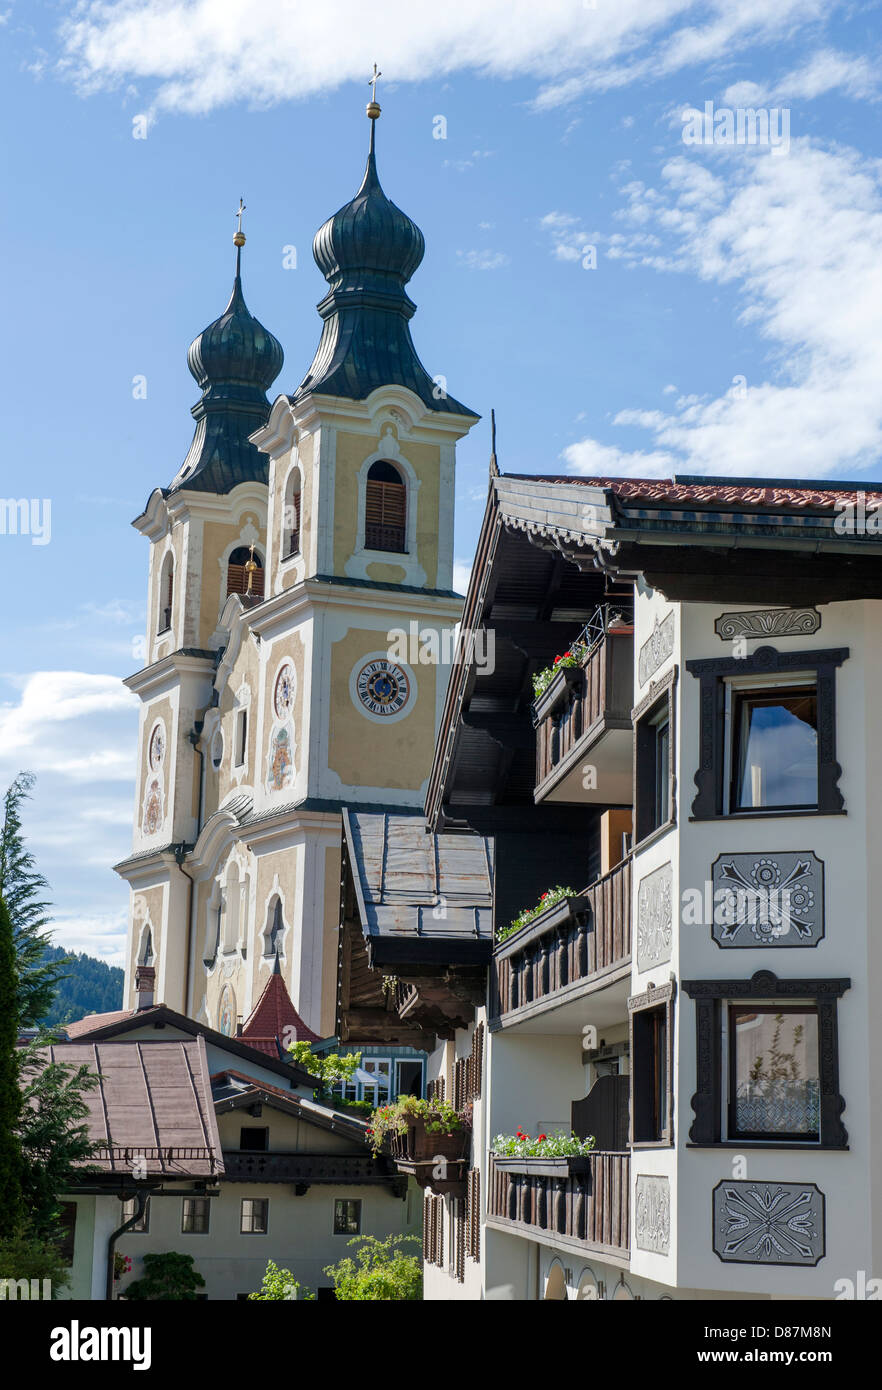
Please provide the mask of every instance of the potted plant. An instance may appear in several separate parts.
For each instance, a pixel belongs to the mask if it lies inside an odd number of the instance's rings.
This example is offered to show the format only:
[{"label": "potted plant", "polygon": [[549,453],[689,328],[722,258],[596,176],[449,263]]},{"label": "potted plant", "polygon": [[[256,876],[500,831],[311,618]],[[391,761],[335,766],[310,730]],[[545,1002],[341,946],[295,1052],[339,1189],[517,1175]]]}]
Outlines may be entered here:
[{"label": "potted plant", "polygon": [[471,1117],[469,1111],[459,1113],[447,1101],[427,1100],[412,1096],[401,1096],[397,1101],[377,1108],[368,1123],[367,1140],[375,1155],[387,1148],[394,1158],[415,1162],[429,1161],[439,1156],[449,1159],[458,1159],[464,1156],[470,1140]]}]

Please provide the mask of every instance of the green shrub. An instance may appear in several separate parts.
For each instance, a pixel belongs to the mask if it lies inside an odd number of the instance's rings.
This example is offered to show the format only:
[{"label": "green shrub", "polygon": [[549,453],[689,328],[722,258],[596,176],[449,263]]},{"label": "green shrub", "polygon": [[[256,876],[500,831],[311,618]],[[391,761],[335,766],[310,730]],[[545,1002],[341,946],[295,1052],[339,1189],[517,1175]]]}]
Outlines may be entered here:
[{"label": "green shrub", "polygon": [[356,1258],[346,1257],[337,1264],[325,1268],[324,1272],[333,1282],[337,1299],[343,1301],[418,1301],[422,1299],[422,1266],[419,1256],[404,1253],[403,1246],[408,1243],[419,1244],[418,1237],[389,1235],[384,1241],[371,1236],[359,1236],[348,1242],[349,1246],[357,1246]]}]

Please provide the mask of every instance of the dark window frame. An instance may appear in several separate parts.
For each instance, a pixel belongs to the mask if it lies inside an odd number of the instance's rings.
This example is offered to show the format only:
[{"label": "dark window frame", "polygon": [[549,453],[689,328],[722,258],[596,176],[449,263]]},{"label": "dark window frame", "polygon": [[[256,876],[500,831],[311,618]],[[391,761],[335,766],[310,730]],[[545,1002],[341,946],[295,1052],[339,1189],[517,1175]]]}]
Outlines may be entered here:
[{"label": "dark window frame", "polygon": [[[269,1198],[242,1198],[240,1202],[240,1225],[239,1234],[244,1235],[267,1235],[269,1224]],[[254,1207],[259,1205],[263,1210],[263,1227],[259,1229],[252,1226],[246,1229],[246,1203],[250,1203],[252,1208],[249,1214],[249,1218],[253,1224],[255,1218]]]},{"label": "dark window frame", "polygon": [[[332,1232],[334,1236],[347,1236],[351,1238],[362,1233],[362,1224],[363,1210],[362,1199],[344,1199],[334,1198]],[[338,1223],[338,1208],[356,1206],[356,1230],[341,1227]]]},{"label": "dark window frame", "polygon": [[[757,971],[749,980],[682,980],[682,988],[696,1005],[696,1090],[691,1100],[694,1117],[688,1136],[691,1147],[764,1148],[796,1148],[810,1151],[848,1148],[848,1133],[840,1118],[846,1106],[839,1087],[838,1001],[852,983],[848,977],[779,979],[772,971]],[[724,1080],[722,1061],[723,1007],[731,1001],[746,1001],[775,1005],[808,1000],[817,1008],[820,1094],[820,1136],[818,1140],[792,1138],[752,1140],[744,1137],[722,1139]]]},{"label": "dark window frame", "polygon": [[[124,1235],[135,1234],[148,1234],[150,1226],[150,1212],[151,1204],[149,1194],[146,1198],[140,1222],[128,1228]],[[134,1215],[137,1208],[137,1197],[130,1197],[125,1199],[123,1206],[123,1219],[128,1219],[129,1213],[125,1210],[130,1203],[134,1210],[129,1214]]]},{"label": "dark window frame", "polygon": [[[671,981],[663,986],[650,985],[643,993],[630,997],[627,1002],[629,1022],[631,1147],[635,1149],[672,1147],[674,1142],[674,1083],[673,1058],[675,982]],[[665,1029],[664,1046],[665,1077],[662,1104],[658,1105],[657,1074],[648,1080],[641,1074],[645,1045],[642,1035],[643,1015],[662,1015]],[[638,1132],[644,1134],[646,1113],[651,1106],[658,1110],[654,1117],[657,1121],[658,1138],[637,1138]],[[653,1046],[653,1055],[657,1060],[657,1041]]]},{"label": "dark window frame", "polygon": [[[677,819],[675,691],[678,679],[678,669],[676,665],[659,680],[651,683],[646,694],[631,712],[634,729],[634,850],[638,849],[676,826]],[[659,821],[659,778],[665,775],[658,765],[658,728],[667,722],[667,817]]]},{"label": "dark window frame", "polygon": [[[210,1199],[198,1197],[183,1197],[182,1201],[181,1216],[181,1233],[189,1235],[208,1235],[210,1231],[210,1214],[211,1208]],[[188,1228],[186,1224],[188,1203],[194,1205],[200,1203],[200,1211],[204,1216],[205,1224],[203,1229]]]},{"label": "dark window frame", "polygon": [[[786,652],[767,646],[744,658],[729,657],[686,661],[686,668],[699,682],[699,764],[694,779],[698,792],[692,804],[691,820],[766,818],[775,816],[845,814],[844,799],[838,785],[842,770],[836,758],[836,671],[850,655],[849,648]],[[726,680],[754,676],[802,674],[814,671],[817,695],[818,749],[818,799],[816,808],[752,808],[736,811],[728,809],[729,789],[726,785]]]}]

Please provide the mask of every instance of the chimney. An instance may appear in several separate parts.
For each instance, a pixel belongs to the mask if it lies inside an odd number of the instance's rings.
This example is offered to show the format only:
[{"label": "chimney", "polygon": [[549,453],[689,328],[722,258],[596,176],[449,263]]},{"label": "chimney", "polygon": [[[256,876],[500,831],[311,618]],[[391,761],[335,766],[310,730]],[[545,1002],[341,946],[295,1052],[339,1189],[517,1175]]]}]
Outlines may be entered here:
[{"label": "chimney", "polygon": [[153,1006],[154,1002],[155,980],[155,968],[147,965],[138,965],[136,970],[135,983],[135,989],[137,997],[137,1010],[142,1010]]}]

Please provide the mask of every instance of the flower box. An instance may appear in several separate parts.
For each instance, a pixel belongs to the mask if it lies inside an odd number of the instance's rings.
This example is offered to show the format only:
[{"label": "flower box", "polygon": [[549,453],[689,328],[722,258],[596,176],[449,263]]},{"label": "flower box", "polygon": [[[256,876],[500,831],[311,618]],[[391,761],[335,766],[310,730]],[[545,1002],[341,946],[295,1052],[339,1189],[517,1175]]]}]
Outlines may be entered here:
[{"label": "flower box", "polygon": [[589,1178],[591,1171],[591,1155],[563,1157],[508,1157],[493,1154],[494,1164],[498,1171],[521,1176],[554,1178],[563,1180],[571,1176]]}]

